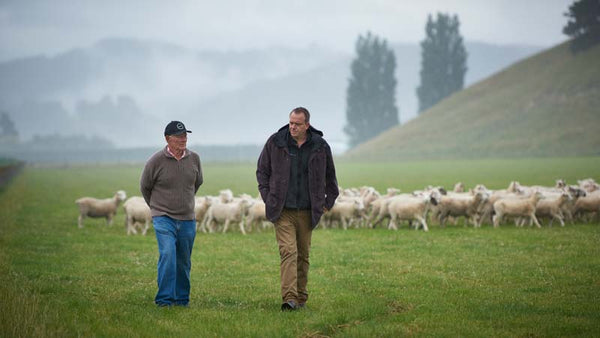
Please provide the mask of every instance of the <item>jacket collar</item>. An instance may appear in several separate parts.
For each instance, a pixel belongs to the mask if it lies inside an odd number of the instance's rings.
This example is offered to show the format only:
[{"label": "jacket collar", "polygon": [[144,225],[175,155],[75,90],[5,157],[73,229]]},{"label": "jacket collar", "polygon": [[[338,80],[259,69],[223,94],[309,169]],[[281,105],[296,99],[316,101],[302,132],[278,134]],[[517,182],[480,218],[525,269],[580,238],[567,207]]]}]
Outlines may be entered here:
[{"label": "jacket collar", "polygon": [[[314,151],[325,144],[325,140],[322,138],[323,132],[315,128],[311,125],[307,131],[309,133],[311,133],[312,150]],[[286,124],[278,130],[279,131],[275,134],[274,143],[279,147],[287,147],[287,138],[289,134],[289,126],[290,125]]]}]

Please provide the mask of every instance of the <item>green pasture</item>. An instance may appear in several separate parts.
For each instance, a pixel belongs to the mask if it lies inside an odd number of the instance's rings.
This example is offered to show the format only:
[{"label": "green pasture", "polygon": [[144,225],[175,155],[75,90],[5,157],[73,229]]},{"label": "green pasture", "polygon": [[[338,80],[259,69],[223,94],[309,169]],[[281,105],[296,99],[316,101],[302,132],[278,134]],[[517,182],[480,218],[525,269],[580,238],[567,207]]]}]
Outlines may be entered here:
[{"label": "green pasture", "polygon": [[[238,231],[225,234],[197,234],[192,260],[192,292],[190,308],[157,308],[154,304],[157,252],[153,231],[147,236],[126,236],[122,209],[110,228],[100,219],[87,219],[83,229],[77,229],[77,209],[73,200],[83,196],[108,197],[121,188],[131,196],[137,194],[141,165],[53,168],[27,168],[0,193],[0,337],[88,336],[261,337],[386,336],[600,336],[600,224],[583,224],[537,228],[506,226],[475,229],[452,225],[444,229],[432,225],[427,233],[402,226],[398,232],[384,229],[317,229],[313,235],[309,281],[310,298],[304,311],[280,313],[279,258],[273,229],[242,236]],[[388,186],[410,191],[432,184],[450,188],[460,180],[468,187],[481,183],[493,189],[506,188],[512,179],[528,185],[552,185],[559,177],[574,185],[576,180],[590,177],[600,181],[600,158],[540,159],[400,162],[388,163],[337,162],[339,184],[344,187],[373,186],[383,193]],[[227,187],[238,193],[257,194],[253,163],[245,164],[204,164],[205,183],[198,194],[214,194]]]}]

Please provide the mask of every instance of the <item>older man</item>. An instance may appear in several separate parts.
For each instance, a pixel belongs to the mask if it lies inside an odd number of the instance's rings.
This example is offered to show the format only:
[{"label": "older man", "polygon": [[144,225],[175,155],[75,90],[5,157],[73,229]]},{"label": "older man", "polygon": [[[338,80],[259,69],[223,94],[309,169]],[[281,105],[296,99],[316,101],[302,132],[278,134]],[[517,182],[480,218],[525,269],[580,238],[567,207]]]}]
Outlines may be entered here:
[{"label": "older man", "polygon": [[309,254],[312,232],[317,225],[323,213],[333,206],[339,193],[331,149],[323,137],[323,133],[310,125],[310,113],[305,107],[299,107],[292,110],[289,115],[289,123],[280,129],[268,139],[259,157],[256,174],[260,193],[265,203],[267,218],[275,224],[276,236],[279,245],[282,306],[281,311],[295,310],[304,307],[308,297],[307,287],[309,264]]},{"label": "older man", "polygon": [[190,286],[191,254],[195,237],[195,215],[194,211],[195,195],[203,181],[200,159],[198,154],[186,148],[187,134],[191,132],[179,121],[171,121],[165,128],[164,134],[167,145],[148,160],[142,173],[140,185],[142,194],[146,202],[150,207],[159,250],[158,273],[158,291],[155,298],[155,303],[159,306],[187,306],[189,302]]}]

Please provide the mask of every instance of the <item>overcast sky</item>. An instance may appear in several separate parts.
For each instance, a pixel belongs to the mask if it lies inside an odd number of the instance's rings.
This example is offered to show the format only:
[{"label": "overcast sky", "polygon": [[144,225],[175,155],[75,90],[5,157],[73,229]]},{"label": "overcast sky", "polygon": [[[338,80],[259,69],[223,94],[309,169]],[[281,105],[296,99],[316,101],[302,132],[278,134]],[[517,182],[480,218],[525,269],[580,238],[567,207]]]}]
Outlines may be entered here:
[{"label": "overcast sky", "polygon": [[458,15],[461,23],[460,31],[466,40],[503,44],[527,44],[547,47],[561,42],[567,39],[561,32],[566,20],[564,14],[573,0],[422,0],[414,1],[392,0],[232,0],[207,1],[177,0],[173,1],[151,0],[0,0],[0,61],[25,56],[40,54],[52,55],[76,47],[86,47],[105,37],[129,37],[165,41],[196,49],[217,49],[221,50],[259,48],[277,45],[302,48],[314,44],[328,46],[351,53],[357,36],[369,30],[391,42],[417,42],[423,39],[425,22],[429,13],[443,12]]}]

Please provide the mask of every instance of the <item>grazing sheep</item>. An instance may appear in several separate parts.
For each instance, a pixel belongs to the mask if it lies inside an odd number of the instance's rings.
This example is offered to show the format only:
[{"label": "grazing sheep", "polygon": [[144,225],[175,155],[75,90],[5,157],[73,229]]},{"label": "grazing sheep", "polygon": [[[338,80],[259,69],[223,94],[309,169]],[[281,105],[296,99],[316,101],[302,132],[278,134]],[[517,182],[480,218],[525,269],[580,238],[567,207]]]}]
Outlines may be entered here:
[{"label": "grazing sheep", "polygon": [[453,192],[465,192],[465,188],[464,183],[460,182],[457,182],[454,186]]},{"label": "grazing sheep", "polygon": [[578,180],[578,182],[579,186],[587,192],[590,193],[595,191],[600,190],[600,185],[596,183],[595,179],[590,178],[589,178],[582,180]]},{"label": "grazing sheep", "polygon": [[564,216],[561,210],[562,210],[563,205],[573,198],[571,196],[568,192],[563,192],[557,195],[555,194],[546,194],[544,199],[537,202],[535,214],[538,219],[546,217],[550,218],[550,227],[554,219],[556,219],[560,222],[561,226],[564,226]]},{"label": "grazing sheep", "polygon": [[428,231],[427,221],[426,223],[427,214],[431,206],[436,205],[439,201],[442,195],[436,195],[436,191],[426,192],[419,196],[407,196],[403,195],[392,198],[388,206],[390,218],[388,229],[398,230],[396,222],[397,220],[418,221],[422,226],[424,231]]},{"label": "grazing sheep", "polygon": [[584,197],[579,198],[576,202],[574,208],[574,215],[581,216],[585,213],[586,214],[595,214],[600,219],[600,190],[596,190],[596,191],[589,193]]},{"label": "grazing sheep", "polygon": [[538,228],[542,228],[538,221],[535,214],[537,204],[539,200],[543,198],[543,196],[539,191],[534,191],[529,198],[506,198],[498,200],[493,204],[494,213],[493,222],[495,228],[497,228],[505,216],[518,217],[528,217],[535,223]]},{"label": "grazing sheep", "polygon": [[262,225],[263,230],[269,222],[266,217],[266,207],[264,202],[261,198],[257,198],[252,201],[247,211],[247,215],[246,224],[250,229],[256,226],[257,230],[259,221]]},{"label": "grazing sheep", "polygon": [[225,190],[220,190],[219,194],[220,202],[223,203],[229,203],[233,201],[234,199],[233,192],[229,189],[223,189]]},{"label": "grazing sheep", "polygon": [[208,232],[213,232],[212,229],[206,227],[203,221],[207,211],[211,204],[216,200],[218,201],[218,198],[210,196],[205,196],[201,197],[195,196],[195,203],[194,210],[196,222],[196,231],[201,231],[205,233]]},{"label": "grazing sheep", "polygon": [[205,218],[206,225],[210,227],[213,222],[224,223],[223,234],[227,231],[228,227],[231,222],[235,222],[239,223],[240,230],[242,234],[246,234],[244,227],[244,216],[250,204],[249,200],[245,199],[241,199],[228,203],[220,203],[212,204],[208,209]]},{"label": "grazing sheep", "polygon": [[[141,229],[142,235],[146,235],[148,229],[152,220],[151,210],[145,201],[143,197],[139,196],[133,196],[126,200],[123,205],[124,210],[126,218],[126,223],[127,235],[133,234],[137,234],[136,227]],[[142,229],[142,223],[144,227]]]},{"label": "grazing sheep", "polygon": [[[374,228],[378,224],[385,218],[389,218],[389,213],[387,207],[391,197],[396,196],[402,191],[396,188],[388,188],[386,194],[378,198],[371,202],[370,207],[371,210],[367,218],[370,228]],[[375,221],[371,220],[375,219]]]},{"label": "grazing sheep", "polygon": [[331,226],[331,222],[336,221],[341,222],[344,230],[347,230],[347,227],[353,223],[356,218],[364,219],[365,215],[365,209],[364,204],[360,198],[353,198],[351,199],[338,199],[332,208],[332,209],[327,212],[323,215],[325,221]]},{"label": "grazing sheep", "polygon": [[107,224],[111,225],[119,204],[126,199],[126,193],[122,190],[118,190],[112,198],[102,199],[98,199],[91,197],[81,197],[74,202],[78,205],[80,214],[78,218],[78,227],[83,229],[83,220],[87,217],[97,218],[102,217],[107,218]]},{"label": "grazing sheep", "polygon": [[481,184],[480,187],[476,187],[473,191],[487,191],[489,198],[488,196],[487,200],[480,204],[479,211],[478,209],[479,219],[476,227],[481,227],[482,222],[486,222],[489,224],[493,224],[493,220],[492,217],[494,212],[493,205],[497,200],[508,198],[512,198],[516,199],[523,198],[525,195],[510,192],[506,189],[493,191],[489,190],[481,190],[486,188]]},{"label": "grazing sheep", "polygon": [[362,187],[361,190],[361,195],[365,209],[369,208],[372,202],[381,197],[380,193],[374,188],[372,187]]},{"label": "grazing sheep", "polygon": [[567,221],[569,221],[573,226],[574,222],[574,217],[575,205],[578,199],[587,195],[586,191],[578,186],[570,185],[565,187],[565,189],[570,195],[572,198],[562,205],[561,210]]},{"label": "grazing sheep", "polygon": [[445,227],[446,218],[450,216],[455,217],[465,216],[465,226],[469,220],[476,228],[479,220],[479,213],[480,207],[488,198],[487,193],[479,191],[471,193],[453,193],[446,196],[442,196],[440,202],[435,207],[439,216],[440,226]]}]

